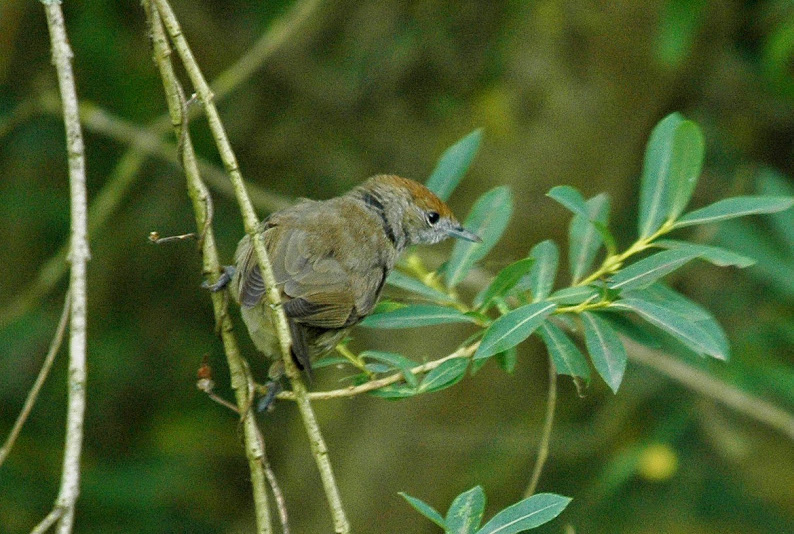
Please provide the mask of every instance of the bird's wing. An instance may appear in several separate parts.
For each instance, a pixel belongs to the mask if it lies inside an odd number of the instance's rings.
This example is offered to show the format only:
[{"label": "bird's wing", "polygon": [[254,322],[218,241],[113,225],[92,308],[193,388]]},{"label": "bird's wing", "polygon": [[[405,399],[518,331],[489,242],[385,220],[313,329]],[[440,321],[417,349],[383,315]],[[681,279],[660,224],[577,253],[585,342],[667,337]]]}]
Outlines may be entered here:
[{"label": "bird's wing", "polygon": [[[350,325],[353,317],[357,320],[355,296],[351,291],[350,275],[333,255],[318,253],[310,248],[310,234],[302,228],[287,228],[276,224],[265,229],[265,243],[268,250],[277,284],[287,299],[283,305],[286,316],[301,323],[322,328],[342,328]],[[252,247],[240,246],[238,253],[244,248],[245,257],[237,257],[239,300],[244,307],[252,307],[258,304],[264,296],[265,286]]]}]

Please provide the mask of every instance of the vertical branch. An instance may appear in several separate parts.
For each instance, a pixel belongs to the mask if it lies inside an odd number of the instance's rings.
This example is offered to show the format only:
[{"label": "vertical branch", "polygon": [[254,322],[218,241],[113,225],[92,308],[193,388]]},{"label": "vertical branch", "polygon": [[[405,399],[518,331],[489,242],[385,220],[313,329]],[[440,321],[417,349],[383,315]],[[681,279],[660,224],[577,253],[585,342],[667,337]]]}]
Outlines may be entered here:
[{"label": "vertical branch", "polygon": [[86,309],[87,305],[86,268],[90,256],[87,231],[87,198],[85,176],[84,144],[79,119],[77,94],[71,64],[72,52],[68,43],[62,10],[59,3],[44,1],[45,9],[51,41],[53,61],[55,65],[63,107],[70,182],[71,236],[69,259],[71,264],[70,277],[70,328],[67,419],[64,455],[61,484],[54,511],[60,510],[58,532],[64,534],[71,533],[74,520],[74,511],[80,488],[80,466],[86,398]]},{"label": "vertical branch", "polygon": [[202,73],[183,34],[180,26],[167,0],[152,0],[156,6],[200,100],[204,106],[210,128],[227,172],[231,180],[241,211],[246,232],[251,238],[265,284],[268,289],[267,295],[272,311],[287,376],[290,380],[309,440],[311,449],[321,477],[333,518],[335,532],[346,533],[351,530],[344,511],[328,454],[328,450],[307,395],[307,390],[301,379],[300,372],[292,361],[290,334],[285,315],[281,306],[281,299],[265,246],[258,219],[246,191],[238,164],[213,101],[213,94]]},{"label": "vertical branch", "polygon": [[[204,274],[209,278],[217,278],[220,266],[212,229],[210,225],[210,197],[206,186],[201,179],[187,124],[184,95],[174,72],[170,57],[171,51],[157,10],[147,1],[144,5],[151,30],[155,57],[163,82],[169,110],[177,137],[180,141],[182,162],[185,171],[189,196],[193,204],[197,225],[202,233],[202,253]],[[258,534],[271,534],[271,523],[266,488],[266,475],[264,469],[264,443],[257,428],[249,390],[250,379],[232,331],[233,326],[226,312],[224,293],[211,294],[216,320],[220,326],[221,335],[231,375],[232,386],[241,418],[245,448],[252,481],[257,530]]]}]

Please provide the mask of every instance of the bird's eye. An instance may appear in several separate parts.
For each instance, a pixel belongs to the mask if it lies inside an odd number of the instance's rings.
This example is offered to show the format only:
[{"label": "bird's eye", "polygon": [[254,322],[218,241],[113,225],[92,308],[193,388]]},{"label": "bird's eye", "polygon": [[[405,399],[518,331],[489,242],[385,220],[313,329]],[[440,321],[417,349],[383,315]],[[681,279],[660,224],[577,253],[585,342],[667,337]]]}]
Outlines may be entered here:
[{"label": "bird's eye", "polygon": [[440,214],[434,211],[430,211],[432,212],[428,212],[426,216],[427,220],[430,225],[435,225],[440,219]]}]

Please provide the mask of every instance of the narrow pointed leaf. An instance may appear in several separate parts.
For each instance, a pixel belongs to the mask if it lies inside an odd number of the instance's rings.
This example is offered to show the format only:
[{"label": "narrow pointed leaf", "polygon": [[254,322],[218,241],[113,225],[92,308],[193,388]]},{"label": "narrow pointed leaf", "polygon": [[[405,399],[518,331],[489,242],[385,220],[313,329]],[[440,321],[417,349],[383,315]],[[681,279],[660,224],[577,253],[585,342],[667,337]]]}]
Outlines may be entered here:
[{"label": "narrow pointed leaf", "polygon": [[586,346],[595,367],[599,374],[616,394],[626,369],[627,357],[625,349],[616,332],[605,319],[592,312],[582,312],[581,317],[584,328]]},{"label": "narrow pointed leaf", "polygon": [[[794,197],[794,185],[784,176],[772,169],[766,168],[759,173],[757,189],[760,194],[765,195]],[[794,210],[787,210],[770,215],[769,219],[779,239],[787,248],[788,254],[794,256]]]},{"label": "narrow pointed leaf", "polygon": [[559,260],[559,251],[555,242],[551,240],[546,240],[535,245],[530,252],[529,257],[534,259],[535,261],[528,275],[519,282],[516,287],[522,291],[529,290],[532,296],[534,302],[543,300],[552,292],[555,281]]},{"label": "narrow pointed leaf", "polygon": [[568,209],[573,213],[586,219],[590,219],[590,213],[583,195],[576,189],[570,186],[565,185],[552,188],[546,195],[556,201]]},{"label": "narrow pointed leaf", "polygon": [[689,318],[679,314],[672,310],[657,303],[632,297],[622,299],[613,303],[610,307],[614,309],[621,309],[633,311],[645,320],[670,334],[682,343],[699,354],[709,355],[718,359],[726,360],[728,356],[723,343],[716,339],[714,335]]},{"label": "narrow pointed leaf", "polygon": [[[508,373],[512,373],[514,371],[517,360],[517,350],[515,346],[495,355],[494,358],[501,369]],[[472,360],[475,361],[487,361],[485,360]]]},{"label": "narrow pointed leaf", "polygon": [[486,331],[478,349],[473,359],[486,358],[515,346],[527,339],[554,310],[556,305],[549,302],[538,302],[519,307],[494,321]]},{"label": "narrow pointed leaf", "polygon": [[533,258],[525,258],[513,263],[502,269],[489,285],[481,292],[476,296],[473,302],[477,308],[488,305],[495,297],[504,297],[518,282],[523,277],[529,272],[535,261]]},{"label": "narrow pointed leaf", "polygon": [[671,288],[663,283],[659,282],[641,290],[622,292],[623,298],[635,298],[652,302],[688,319],[695,322],[713,318],[709,311],[700,305]]},{"label": "narrow pointed leaf", "polygon": [[760,196],[744,196],[740,197],[734,197],[722,200],[703,208],[696,210],[685,215],[675,222],[674,228],[710,223],[755,214],[762,214],[779,212],[787,209],[794,205],[794,197]]},{"label": "narrow pointed leaf", "polygon": [[478,150],[482,137],[482,129],[477,129],[470,133],[446,150],[441,157],[425,185],[442,200],[447,201],[454,190],[458,185],[470,166]]},{"label": "narrow pointed leaf", "polygon": [[665,221],[671,210],[671,198],[670,191],[672,187],[670,174],[675,154],[675,144],[676,131],[685,120],[679,113],[673,113],[660,121],[652,131],[646,149],[641,180],[638,231],[640,237],[647,237],[652,235]]},{"label": "narrow pointed leaf", "polygon": [[375,397],[394,400],[413,397],[421,392],[416,388],[407,384],[393,384],[368,392],[368,394]]},{"label": "narrow pointed leaf", "polygon": [[473,534],[480,525],[484,511],[486,498],[483,489],[479,486],[477,486],[457,496],[450,506],[445,519],[446,527],[446,531],[452,534]]},{"label": "narrow pointed leaf", "polygon": [[473,318],[456,309],[443,306],[424,304],[418,304],[402,307],[392,311],[370,315],[360,324],[365,327],[387,329],[410,328],[424,326],[429,326],[447,323],[476,322]]},{"label": "narrow pointed leaf", "polygon": [[572,376],[577,376],[589,381],[590,377],[590,368],[584,356],[561,328],[549,321],[545,321],[540,327],[539,332],[549,352],[558,374],[564,374]]},{"label": "narrow pointed leaf", "polygon": [[475,534],[517,534],[544,524],[555,518],[565,509],[572,499],[567,497],[549,493],[540,493],[523,500],[499,512]]},{"label": "narrow pointed leaf", "polygon": [[757,262],[753,259],[742,255],[721,247],[691,243],[690,242],[666,239],[655,241],[658,246],[670,249],[687,250],[696,253],[698,257],[703,259],[715,265],[723,267],[728,266],[735,266],[741,268],[749,267]]},{"label": "narrow pointed leaf", "polygon": [[378,351],[365,351],[360,354],[361,358],[379,361],[387,364],[392,368],[400,371],[403,375],[407,384],[414,388],[418,386],[418,380],[411,370],[419,364],[402,355],[397,353]]},{"label": "narrow pointed leaf", "polygon": [[402,497],[416,510],[421,514],[430,520],[442,529],[446,529],[446,525],[444,519],[438,511],[420,499],[413,497],[403,492],[397,493]]},{"label": "narrow pointed leaf", "polygon": [[669,211],[666,215],[668,219],[675,219],[681,214],[690,200],[701,172],[704,158],[705,142],[701,131],[697,124],[689,120],[685,120],[677,126],[674,135],[672,150],[673,150],[669,179],[671,199]]},{"label": "narrow pointed leaf", "polygon": [[387,278],[386,283],[390,285],[419,295],[433,301],[441,303],[454,303],[455,301],[452,297],[443,292],[428,286],[421,281],[400,271],[394,270]]},{"label": "narrow pointed leaf", "polygon": [[451,386],[457,383],[465,376],[469,362],[468,358],[454,358],[444,362],[427,374],[421,383],[418,389],[419,393],[427,393],[437,391]]},{"label": "narrow pointed leaf", "polygon": [[604,313],[602,316],[616,331],[619,335],[623,335],[645,346],[658,349],[662,346],[658,338],[646,329],[632,321],[624,315],[615,313],[609,314]]},{"label": "narrow pointed leaf", "polygon": [[465,221],[464,226],[482,239],[482,243],[475,243],[457,239],[445,269],[446,282],[448,287],[454,287],[464,279],[473,265],[487,254],[500,239],[506,227],[512,213],[512,195],[509,188],[503,186],[495,188],[481,196],[477,201]]},{"label": "narrow pointed leaf", "polygon": [[600,294],[599,290],[591,286],[574,286],[576,287],[563,288],[553,293],[546,299],[561,305],[568,306],[580,304],[587,301],[592,301],[598,298]]},{"label": "narrow pointed leaf", "polygon": [[569,226],[569,267],[574,284],[582,279],[591,267],[599,249],[604,242],[604,238],[597,224],[605,228],[608,220],[609,210],[609,200],[605,194],[600,194],[587,201],[588,212],[591,217],[588,219],[579,215],[574,216]]},{"label": "narrow pointed leaf", "polygon": [[664,251],[652,255],[622,269],[612,277],[608,285],[612,289],[621,289],[626,290],[646,287],[698,256],[697,252],[684,248],[678,248]]}]

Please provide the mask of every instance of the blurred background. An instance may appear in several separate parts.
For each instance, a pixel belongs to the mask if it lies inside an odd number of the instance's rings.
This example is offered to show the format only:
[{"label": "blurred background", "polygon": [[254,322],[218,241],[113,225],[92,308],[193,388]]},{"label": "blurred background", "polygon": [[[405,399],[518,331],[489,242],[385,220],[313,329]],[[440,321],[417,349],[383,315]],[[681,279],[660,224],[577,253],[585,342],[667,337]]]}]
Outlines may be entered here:
[{"label": "blurred background", "polygon": [[[375,173],[392,172],[424,181],[444,149],[475,128],[485,128],[480,153],[450,204],[462,218],[478,196],[498,184],[511,186],[516,212],[500,245],[482,264],[486,274],[526,255],[532,245],[549,237],[566,246],[568,214],[543,194],[554,185],[572,184],[589,197],[606,190],[613,202],[612,222],[624,247],[634,240],[638,183],[645,142],[654,123],[677,110],[701,124],[707,141],[707,164],[692,203],[696,208],[728,195],[791,191],[794,172],[794,3],[789,0],[516,1],[391,0],[310,2],[230,0],[175,0],[173,5],[206,76],[213,80],[248,51],[275,21],[304,9],[292,32],[265,62],[218,101],[245,178],[265,191],[257,205],[262,216],[288,199],[333,197]],[[89,274],[89,383],[82,491],[77,513],[76,532],[250,532],[253,528],[250,483],[236,417],[195,389],[196,369],[207,354],[221,395],[232,397],[194,242],[150,246],[147,234],[173,235],[194,231],[195,225],[168,128],[160,156],[129,148],[166,107],[138,1],[63,2],[78,86],[85,108],[89,198],[106,221],[92,229]],[[740,415],[632,361],[617,396],[597,379],[580,399],[569,379],[562,376],[550,456],[538,488],[575,498],[564,514],[538,532],[619,533],[794,533],[794,449],[791,436]],[[355,533],[431,533],[438,529],[411,509],[396,493],[403,490],[444,511],[456,494],[481,483],[489,497],[486,517],[520,499],[533,468],[546,402],[547,356],[535,339],[522,345],[516,370],[509,375],[492,364],[449,390],[398,402],[364,397],[315,404]],[[0,2],[0,335],[0,436],[5,439],[43,360],[58,320],[68,277],[60,275],[69,222],[64,138],[43,10],[36,1],[4,0]],[[727,364],[679,356],[727,384],[794,412],[794,224],[762,218],[685,235],[697,241],[726,243],[759,259],[757,266],[741,271],[693,263],[668,282],[714,312],[730,336],[734,358]],[[0,469],[0,533],[27,532],[50,510],[58,488],[63,440],[67,355],[64,349],[11,455]],[[296,409],[286,401],[261,419],[271,461],[285,491],[293,533],[330,532],[330,517]],[[439,327],[430,332],[356,330],[352,347],[398,351],[422,361],[446,354],[471,333],[467,328]],[[215,232],[227,262],[243,232],[237,206],[215,187]],[[196,147],[209,164],[219,165],[206,125],[200,117],[191,123]],[[344,373],[324,368],[311,386],[315,390],[339,388]],[[267,367],[239,327],[239,338],[259,378]],[[420,251],[429,265],[439,266],[450,249],[448,244]],[[115,194],[121,199],[109,209],[101,202]]]}]

